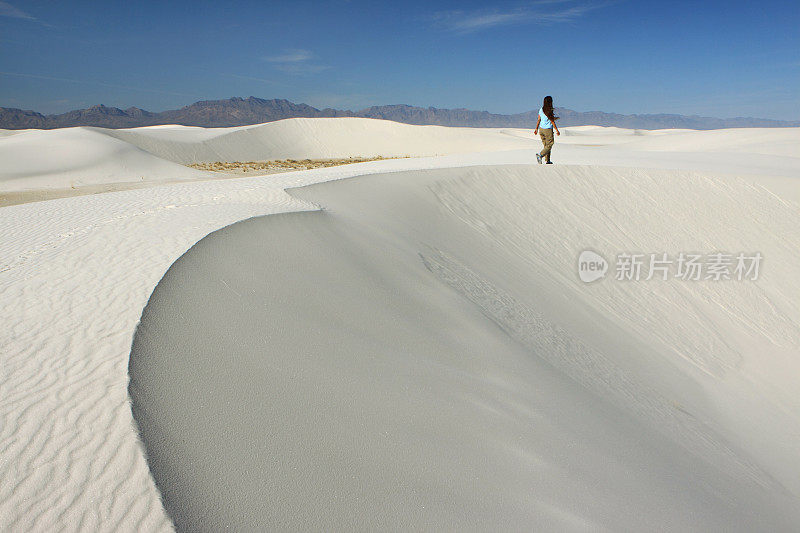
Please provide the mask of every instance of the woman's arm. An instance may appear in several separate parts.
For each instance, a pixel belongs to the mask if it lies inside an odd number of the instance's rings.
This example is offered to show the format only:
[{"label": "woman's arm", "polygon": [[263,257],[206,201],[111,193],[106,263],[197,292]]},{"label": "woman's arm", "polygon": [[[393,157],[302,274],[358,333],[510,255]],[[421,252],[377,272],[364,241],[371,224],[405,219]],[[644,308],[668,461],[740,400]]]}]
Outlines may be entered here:
[{"label": "woman's arm", "polygon": [[541,121],[541,117],[539,116],[537,119],[537,122],[534,133],[536,136],[538,133],[539,126]]},{"label": "woman's arm", "polygon": [[553,127],[556,134],[556,135],[560,136],[560,132],[557,127],[555,123],[555,121],[551,121],[553,122]]}]

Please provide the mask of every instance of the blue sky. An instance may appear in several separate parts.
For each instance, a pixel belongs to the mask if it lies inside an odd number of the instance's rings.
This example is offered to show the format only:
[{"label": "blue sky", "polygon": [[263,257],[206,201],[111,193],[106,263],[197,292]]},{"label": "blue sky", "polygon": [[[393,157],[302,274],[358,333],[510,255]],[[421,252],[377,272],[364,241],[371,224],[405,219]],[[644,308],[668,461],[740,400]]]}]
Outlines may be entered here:
[{"label": "blue sky", "polygon": [[582,111],[695,114],[722,117],[746,116],[800,120],[800,0],[750,1],[549,0],[522,2],[370,2],[348,1],[314,2],[145,2],[74,2],[13,0],[0,3],[0,105],[54,113],[101,103],[124,108],[133,105],[155,111],[179,107],[198,100],[246,96],[287,99],[320,107],[358,109],[371,105],[405,103],[418,106],[463,107],[500,113],[514,113],[538,108],[545,93],[554,95],[556,105]]}]

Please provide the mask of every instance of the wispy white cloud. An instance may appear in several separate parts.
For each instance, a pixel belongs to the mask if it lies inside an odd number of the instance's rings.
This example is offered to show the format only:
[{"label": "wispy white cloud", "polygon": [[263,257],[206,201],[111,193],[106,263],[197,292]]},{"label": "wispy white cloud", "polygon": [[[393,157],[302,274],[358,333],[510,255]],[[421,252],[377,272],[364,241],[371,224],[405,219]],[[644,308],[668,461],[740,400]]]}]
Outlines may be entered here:
[{"label": "wispy white cloud", "polygon": [[329,69],[329,66],[318,64],[311,62],[316,57],[311,51],[303,49],[287,49],[281,54],[273,56],[268,56],[263,59],[273,64],[276,69],[292,74],[311,74],[320,72]]},{"label": "wispy white cloud", "polygon": [[264,58],[266,61],[276,63],[298,63],[307,61],[313,58],[315,56],[311,51],[302,49],[287,49],[282,54],[274,56],[269,56]]},{"label": "wispy white cloud", "polygon": [[273,84],[278,83],[274,80],[249,76],[234,74],[224,74],[223,72],[222,76],[229,77],[246,80],[252,81],[256,81],[268,84]]},{"label": "wispy white cloud", "polygon": [[308,64],[298,63],[300,64],[287,64],[277,65],[276,68],[291,74],[312,74],[321,72],[330,69],[331,67],[326,65]]},{"label": "wispy white cloud", "polygon": [[433,16],[433,20],[436,25],[447,30],[459,33],[469,33],[500,26],[516,24],[532,24],[563,23],[572,22],[581,18],[590,12],[610,5],[613,1],[599,2],[588,2],[578,3],[573,0],[540,0],[540,1],[502,10],[498,9],[470,11],[457,10],[437,13]]},{"label": "wispy white cloud", "polygon": [[0,17],[5,17],[18,19],[32,23],[35,23],[52,29],[53,25],[33,16],[26,12],[6,2],[0,1]]},{"label": "wispy white cloud", "polygon": [[5,17],[15,18],[36,21],[37,19],[29,14],[5,2],[0,1],[0,16]]}]

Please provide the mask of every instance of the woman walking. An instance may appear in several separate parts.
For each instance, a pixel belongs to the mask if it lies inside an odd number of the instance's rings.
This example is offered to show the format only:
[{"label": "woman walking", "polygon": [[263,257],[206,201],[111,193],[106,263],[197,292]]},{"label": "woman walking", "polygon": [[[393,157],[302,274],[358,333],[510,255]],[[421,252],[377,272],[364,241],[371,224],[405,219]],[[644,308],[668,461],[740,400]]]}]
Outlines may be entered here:
[{"label": "woman walking", "polygon": [[542,151],[536,154],[538,163],[541,164],[544,157],[546,164],[552,164],[550,159],[552,146],[554,145],[554,139],[553,132],[560,137],[560,133],[555,123],[560,118],[554,115],[553,101],[552,96],[545,96],[542,107],[539,111],[539,116],[534,134],[539,134],[543,143],[544,147]]}]

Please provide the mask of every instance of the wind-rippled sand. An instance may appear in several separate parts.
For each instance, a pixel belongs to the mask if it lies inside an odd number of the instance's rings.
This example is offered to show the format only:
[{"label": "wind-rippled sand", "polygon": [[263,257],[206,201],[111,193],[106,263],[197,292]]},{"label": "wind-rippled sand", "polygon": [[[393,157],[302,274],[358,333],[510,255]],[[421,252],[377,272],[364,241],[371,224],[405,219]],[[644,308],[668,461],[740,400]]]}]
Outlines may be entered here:
[{"label": "wind-rippled sand", "polygon": [[[180,530],[359,529],[556,529],[788,530],[800,523],[798,500],[800,464],[787,427],[800,428],[800,403],[791,374],[800,368],[800,324],[795,313],[800,292],[792,258],[800,241],[798,212],[746,183],[684,172],[576,167],[505,166],[378,175],[288,191],[325,209],[251,219],[218,231],[199,242],[169,269],[145,308],[130,357],[131,395],[154,475],[171,517]],[[591,247],[610,257],[615,250],[688,249],[757,249],[772,260],[759,283],[670,281],[581,283],[574,264],[581,247]],[[705,198],[703,214],[677,189]],[[676,224],[691,216],[692,226]]]},{"label": "wind-rippled sand", "polygon": [[[382,423],[387,405],[411,405],[431,418],[404,418],[393,408],[395,428],[416,428],[417,444],[398,450],[399,462],[427,471],[416,486],[398,471],[397,502],[425,505],[407,519],[440,524],[467,500],[464,515],[490,520],[499,509],[511,509],[500,525],[528,516],[571,529],[633,518],[628,510],[616,519],[601,508],[627,494],[657,521],[672,511],[656,508],[652,494],[661,494],[678,509],[700,508],[679,524],[728,524],[719,514],[735,503],[745,525],[767,512],[777,529],[794,519],[783,503],[797,501],[797,293],[796,251],[800,164],[795,148],[799,130],[646,133],[604,128],[565,128],[554,149],[555,166],[521,170],[497,165],[531,165],[539,143],[528,130],[469,131],[330,120],[303,120],[224,131],[177,127],[4,132],[0,141],[0,190],[16,192],[46,187],[107,186],[143,179],[147,188],[0,207],[0,531],[151,531],[172,529],[132,416],[127,388],[129,356],[136,326],[151,295],[169,267],[197,242],[220,228],[252,217],[328,207],[314,216],[333,224],[307,227],[330,237],[319,249],[350,242],[334,256],[384,288],[387,303],[363,320],[385,320],[394,331],[389,353],[417,353],[411,348],[429,345],[452,355],[453,342],[475,356],[469,369],[459,358],[431,363],[435,348],[408,363],[405,382],[426,390],[414,396],[390,387],[392,394],[364,407],[380,385],[351,378],[342,390],[355,394],[347,403],[377,414],[362,425],[346,417],[336,435],[348,444],[353,435],[370,435],[366,446],[374,455],[342,464],[323,440],[302,466],[331,465],[358,472],[404,435],[368,433]],[[667,251],[724,246],[765,253],[763,279],[753,285],[597,285],[575,289],[573,254],[586,243],[601,251],[627,244]],[[403,155],[450,154],[229,180],[204,181],[185,162],[387,153],[387,144]],[[422,319],[428,295],[476,331],[444,330]],[[386,177],[331,184],[331,189],[287,194],[284,189],[344,178],[399,171],[427,171],[408,175],[408,189]],[[497,482],[487,464],[508,472],[518,499],[498,499],[479,487]],[[401,513],[396,502],[385,508],[335,519],[390,521]],[[277,509],[286,513],[316,491],[310,480],[305,494],[296,487]],[[428,168],[488,167],[428,182]],[[526,473],[539,464],[548,486],[531,497]],[[361,332],[376,355],[388,337],[363,325]],[[454,443],[443,431],[476,439],[430,453],[424,443]],[[339,287],[371,309],[374,302],[358,283]],[[366,366],[343,366],[368,377],[381,375],[379,357]],[[370,501],[385,501],[385,476],[370,483]],[[336,329],[337,312],[301,318]],[[275,414],[307,424],[305,405]],[[353,504],[353,480],[344,485],[342,510]],[[459,393],[446,401],[436,394],[443,381]],[[287,312],[313,295],[286,296]],[[582,494],[587,507],[577,512],[567,495]],[[309,521],[331,501],[321,497],[307,516]],[[234,253],[227,264],[234,274],[245,264]],[[316,268],[329,277],[337,274],[322,258]],[[654,475],[649,494],[638,468]],[[450,411],[461,424],[436,425]],[[284,333],[310,338],[320,334],[301,329]],[[436,501],[413,500],[413,494],[435,494]],[[322,387],[310,391],[309,401],[324,398]],[[300,389],[289,391],[280,406],[288,406]],[[353,206],[336,191],[357,193]],[[644,435],[633,443],[614,440],[632,434]],[[443,228],[419,225],[431,220],[447,221]],[[546,427],[507,422],[538,419]],[[725,476],[731,481],[710,498]],[[358,243],[381,242],[377,250]],[[397,286],[403,276],[415,283]]]}]

